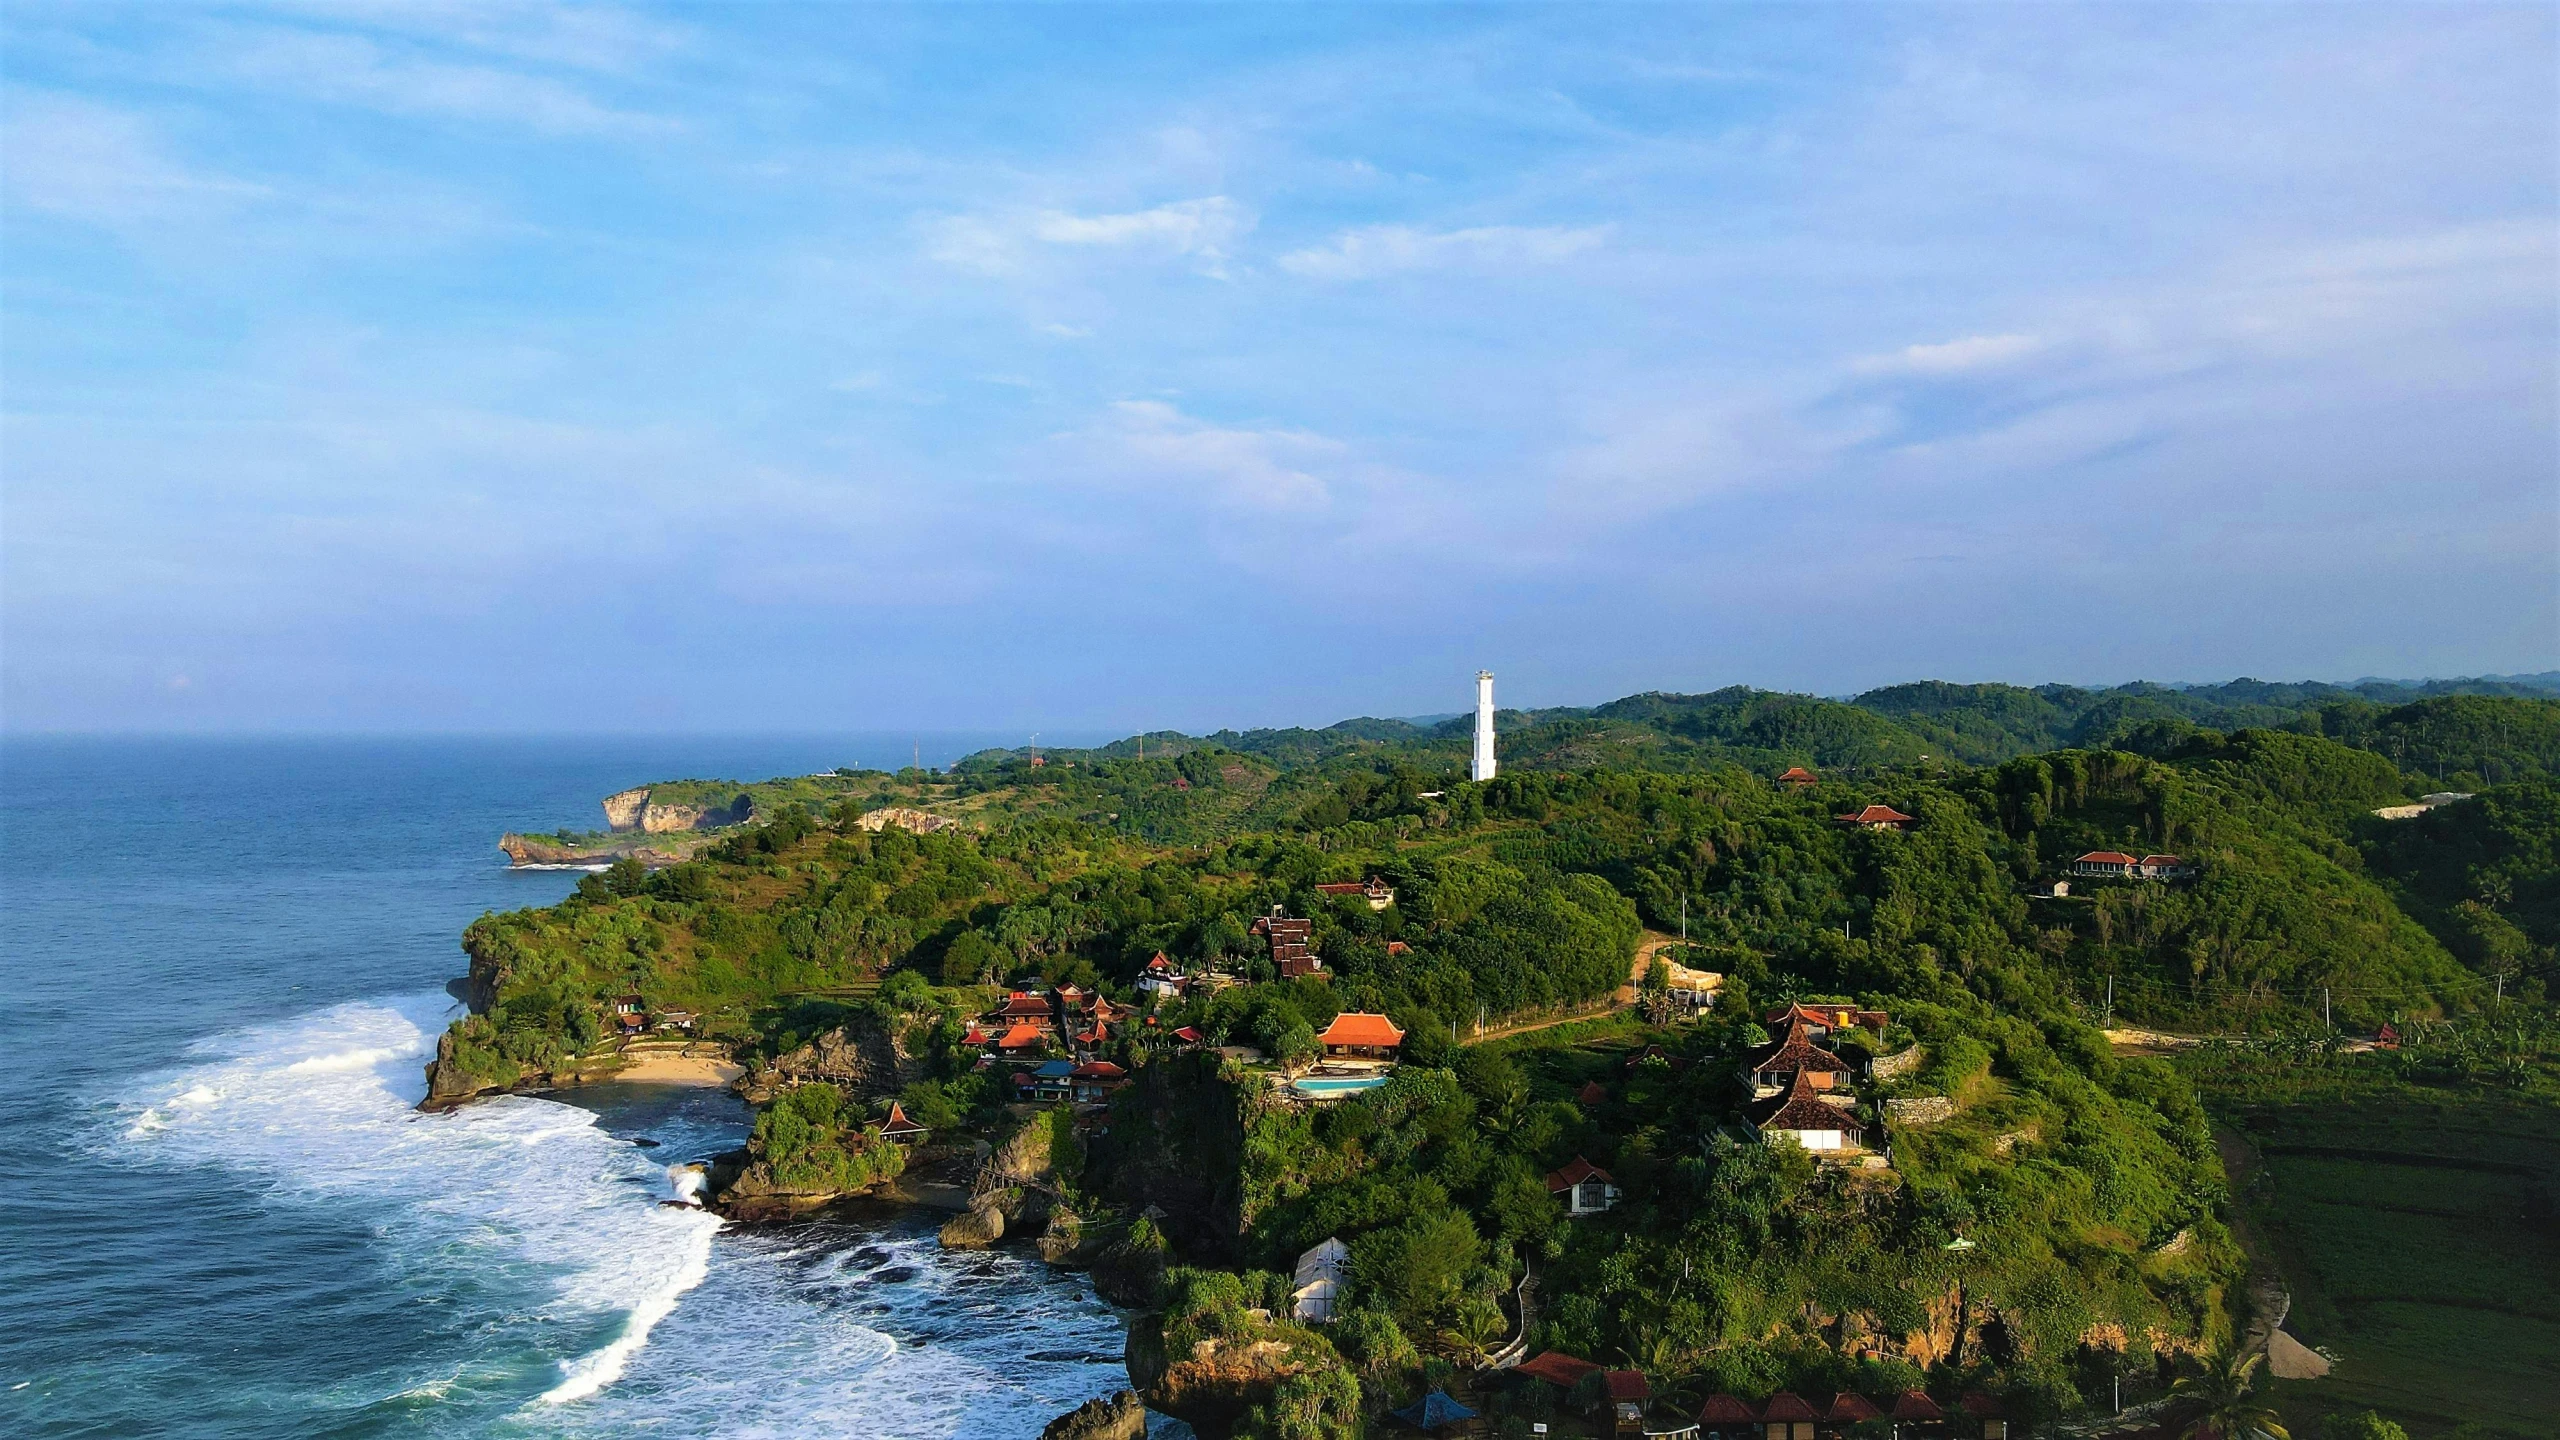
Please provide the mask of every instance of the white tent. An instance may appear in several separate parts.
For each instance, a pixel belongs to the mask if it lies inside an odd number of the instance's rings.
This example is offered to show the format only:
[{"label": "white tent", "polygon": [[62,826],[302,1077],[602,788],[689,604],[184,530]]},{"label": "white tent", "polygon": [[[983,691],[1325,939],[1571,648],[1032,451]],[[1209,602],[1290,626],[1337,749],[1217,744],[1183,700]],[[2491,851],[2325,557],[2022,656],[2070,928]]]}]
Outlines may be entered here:
[{"label": "white tent", "polygon": [[1348,1247],[1337,1237],[1328,1239],[1299,1256],[1294,1272],[1292,1294],[1294,1318],[1322,1322],[1333,1318],[1341,1287],[1347,1277]]}]

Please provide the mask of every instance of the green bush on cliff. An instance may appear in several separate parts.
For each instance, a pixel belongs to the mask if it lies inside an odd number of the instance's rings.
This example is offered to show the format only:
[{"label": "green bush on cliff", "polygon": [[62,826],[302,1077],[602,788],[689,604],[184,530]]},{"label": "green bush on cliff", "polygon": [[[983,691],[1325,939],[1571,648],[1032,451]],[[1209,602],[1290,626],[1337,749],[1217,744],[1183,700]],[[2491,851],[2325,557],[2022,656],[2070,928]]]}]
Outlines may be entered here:
[{"label": "green bush on cliff", "polygon": [[904,1150],[880,1137],[876,1129],[865,1127],[841,1090],[829,1084],[806,1084],[784,1092],[758,1115],[749,1149],[768,1165],[773,1189],[794,1194],[855,1193],[896,1177],[904,1170]]}]

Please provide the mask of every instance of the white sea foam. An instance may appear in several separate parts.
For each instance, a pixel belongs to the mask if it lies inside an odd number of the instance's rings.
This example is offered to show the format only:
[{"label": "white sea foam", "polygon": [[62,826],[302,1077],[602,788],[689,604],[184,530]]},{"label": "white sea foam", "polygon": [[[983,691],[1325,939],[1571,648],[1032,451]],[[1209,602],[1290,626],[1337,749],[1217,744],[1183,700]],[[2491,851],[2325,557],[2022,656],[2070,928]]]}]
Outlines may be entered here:
[{"label": "white sea foam", "polygon": [[557,1380],[540,1397],[555,1402],[591,1397],[620,1378],[655,1328],[706,1275],[716,1216],[656,1204],[682,1195],[665,1166],[597,1128],[592,1113],[544,1100],[507,1096],[444,1115],[422,1115],[412,1108],[424,1092],[423,1065],[453,1006],[442,994],[345,1005],[200,1043],[183,1069],[144,1081],[115,1104],[124,1122],[99,1138],[100,1147],[136,1162],[219,1166],[255,1173],[278,1202],[361,1206],[382,1238],[384,1261],[394,1273],[431,1286],[514,1280],[538,1314],[491,1314],[492,1327],[525,1346],[528,1365],[547,1352]]}]

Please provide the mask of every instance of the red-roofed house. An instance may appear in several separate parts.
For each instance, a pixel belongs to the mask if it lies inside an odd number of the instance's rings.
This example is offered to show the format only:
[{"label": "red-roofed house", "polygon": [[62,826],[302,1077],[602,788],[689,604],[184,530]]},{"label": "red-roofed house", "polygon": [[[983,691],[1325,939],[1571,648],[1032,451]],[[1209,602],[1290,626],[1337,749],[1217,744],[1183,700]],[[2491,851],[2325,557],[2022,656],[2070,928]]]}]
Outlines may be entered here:
[{"label": "red-roofed house", "polygon": [[2395,1027],[2386,1022],[2380,1026],[2376,1034],[2374,1043],[2377,1049],[2396,1050],[2401,1047],[2401,1038]]},{"label": "red-roofed house", "polygon": [[1107,1102],[1111,1095],[1127,1083],[1127,1071],[1121,1066],[1111,1061],[1091,1061],[1074,1067],[1070,1073],[1074,1101],[1078,1103],[1095,1104]]},{"label": "red-roofed house", "polygon": [[1944,1420],[1944,1412],[1925,1392],[1918,1390],[1905,1390],[1895,1397],[1889,1416],[1896,1424],[1897,1432],[1903,1425],[1935,1424]]},{"label": "red-roofed house", "polygon": [[1046,1031],[1039,1027],[1026,1023],[1014,1025],[993,1043],[996,1050],[1007,1055],[1029,1055],[1046,1047],[1049,1037]]},{"label": "red-roofed house", "polygon": [[1603,1103],[1607,1097],[1607,1091],[1596,1081],[1588,1081],[1577,1094],[1577,1099],[1580,1104],[1587,1107]]},{"label": "red-roofed house", "polygon": [[903,1144],[920,1143],[930,1133],[926,1128],[916,1123],[907,1116],[899,1102],[893,1101],[888,1115],[880,1127],[880,1133],[884,1138]]},{"label": "red-roofed house", "polygon": [[1056,1020],[1052,1002],[1048,996],[1017,991],[1010,994],[1004,1004],[987,1017],[990,1022],[1010,1026],[1029,1025],[1045,1031],[1055,1030]]},{"label": "red-roofed house", "polygon": [[2172,880],[2185,878],[2192,873],[2193,867],[2180,856],[2165,854],[2155,854],[2143,857],[2137,864],[2137,872],[2141,878],[2156,880]]},{"label": "red-roofed house", "polygon": [[1641,1434],[1643,1430],[1644,1410],[1650,1397],[1649,1383],[1639,1370],[1610,1370],[1605,1373],[1604,1387],[1613,1415],[1617,1432],[1621,1434]]},{"label": "red-roofed house", "polygon": [[2084,854],[2072,862],[2073,873],[2079,876],[2124,878],[2134,878],[2140,862],[2134,857],[2121,852],[2098,851]]},{"label": "red-roofed house", "polygon": [[1402,1042],[1403,1032],[1383,1015],[1364,1012],[1345,1012],[1338,1015],[1317,1038],[1329,1055],[1353,1055],[1390,1059]]},{"label": "red-roofed house", "polygon": [[1760,1050],[1747,1059],[1741,1073],[1756,1098],[1766,1099],[1792,1088],[1800,1077],[1805,1077],[1816,1092],[1844,1089],[1855,1070],[1837,1055],[1813,1043],[1809,1027],[1800,1020],[1791,1026],[1785,1038]]},{"label": "red-roofed house", "polygon": [[1801,766],[1794,766],[1787,769],[1779,778],[1780,784],[1795,787],[1805,787],[1818,783],[1818,776],[1808,768]]},{"label": "red-roofed house", "polygon": [[1323,963],[1311,950],[1312,921],[1308,918],[1287,916],[1284,906],[1274,905],[1268,915],[1256,919],[1250,928],[1253,933],[1266,938],[1274,966],[1280,978],[1287,979],[1321,973]]},{"label": "red-roofed house", "polygon": [[1885,830],[1904,831],[1913,823],[1916,818],[1880,804],[1871,804],[1857,811],[1834,817],[1838,823],[1868,830],[1881,831]]},{"label": "red-roofed house", "polygon": [[1879,1409],[1863,1396],[1852,1392],[1843,1392],[1835,1395],[1826,1411],[1826,1419],[1833,1425],[1845,1427],[1881,1417]]},{"label": "red-roofed house", "polygon": [[[1960,1408],[1969,1419],[1978,1423],[1980,1440],[2008,1440],[2008,1423],[2003,1408],[1994,1398],[1981,1391],[1968,1391],[1960,1398]],[[1974,1432],[1968,1430],[1964,1432],[1969,1438]]]},{"label": "red-roofed house", "polygon": [[1521,1363],[1516,1369],[1516,1373],[1568,1391],[1576,1387],[1584,1377],[1602,1369],[1599,1365],[1561,1352],[1547,1351]]},{"label": "red-roofed house", "polygon": [[1314,887],[1318,894],[1331,898],[1364,898],[1373,911],[1382,911],[1394,904],[1395,890],[1379,879],[1374,877],[1360,882],[1336,882],[1320,883]]},{"label": "red-roofed house", "polygon": [[1768,1144],[1790,1139],[1807,1151],[1821,1152],[1857,1149],[1863,1145],[1863,1127],[1850,1109],[1828,1102],[1812,1084],[1810,1074],[1799,1071],[1788,1093],[1755,1107],[1748,1118],[1753,1129]]},{"label": "red-roofed house", "polygon": [[1761,1418],[1767,1440],[1813,1440],[1822,1416],[1806,1401],[1791,1392],[1782,1391],[1773,1394],[1763,1406]]},{"label": "red-roofed house", "polygon": [[1604,1212],[1614,1206],[1622,1195],[1610,1174],[1578,1155],[1571,1163],[1546,1176],[1546,1185],[1550,1194],[1563,1200],[1568,1216],[1577,1217]]},{"label": "red-roofed house", "polygon": [[1187,1046],[1196,1047],[1204,1043],[1204,1035],[1194,1027],[1184,1025],[1171,1032],[1176,1039]]},{"label": "red-roofed house", "polygon": [[1889,1023],[1889,1012],[1860,1009],[1851,1005],[1817,1002],[1796,1002],[1765,1014],[1764,1023],[1771,1027],[1784,1027],[1802,1023],[1816,1039],[1825,1039],[1833,1032],[1854,1026],[1865,1027],[1881,1037]]},{"label": "red-roofed house", "polygon": [[1764,1433],[1759,1422],[1757,1408],[1732,1394],[1718,1393],[1708,1397],[1697,1416],[1702,1440],[1764,1440]]},{"label": "red-roofed house", "polygon": [[1165,954],[1161,951],[1154,953],[1136,986],[1140,991],[1154,997],[1156,1003],[1160,1003],[1166,996],[1178,995],[1183,987],[1181,978]]}]

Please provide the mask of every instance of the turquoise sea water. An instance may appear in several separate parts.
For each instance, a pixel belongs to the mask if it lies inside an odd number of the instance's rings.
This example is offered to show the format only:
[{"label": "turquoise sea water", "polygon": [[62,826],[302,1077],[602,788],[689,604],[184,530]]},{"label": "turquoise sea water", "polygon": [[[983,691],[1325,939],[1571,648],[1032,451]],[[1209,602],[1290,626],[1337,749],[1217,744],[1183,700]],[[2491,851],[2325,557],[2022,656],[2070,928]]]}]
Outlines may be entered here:
[{"label": "turquoise sea water", "polygon": [[[710,1216],[671,1207],[668,1166],[734,1144],[744,1112],[717,1092],[609,1086],[569,1104],[524,1097],[418,1117],[423,1063],[451,1009],[442,982],[460,972],[459,929],[480,912],[555,901],[577,876],[508,871],[493,845],[502,830],[597,826],[599,796],[635,782],[678,776],[758,777],[909,759],[908,735],[799,740],[0,740],[0,948],[10,985],[0,1015],[0,1131],[18,1184],[0,1215],[0,1286],[14,1318],[0,1333],[0,1432],[59,1436],[694,1435],[1030,1436],[1058,1410],[1120,1385],[1121,1318],[1084,1286],[1022,1254],[944,1255],[926,1218],[887,1211],[785,1230],[723,1230]],[[927,764],[1011,737],[924,736]]]}]

